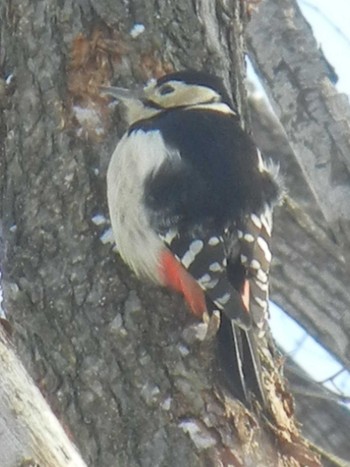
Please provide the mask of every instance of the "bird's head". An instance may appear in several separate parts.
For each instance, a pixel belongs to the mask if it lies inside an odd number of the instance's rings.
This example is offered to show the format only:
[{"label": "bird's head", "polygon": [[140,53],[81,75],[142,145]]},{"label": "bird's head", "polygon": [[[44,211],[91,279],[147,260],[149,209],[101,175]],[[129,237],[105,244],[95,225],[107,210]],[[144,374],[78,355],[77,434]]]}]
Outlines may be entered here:
[{"label": "bird's head", "polygon": [[101,87],[102,93],[110,95],[121,101],[125,106],[127,110],[127,119],[129,124],[145,119],[150,118],[162,112],[177,108],[201,108],[215,110],[226,113],[235,114],[234,107],[221,79],[217,77],[203,72],[195,71],[181,71],[166,75],[156,80],[152,80],[142,89],[131,90],[123,88],[113,87]]}]

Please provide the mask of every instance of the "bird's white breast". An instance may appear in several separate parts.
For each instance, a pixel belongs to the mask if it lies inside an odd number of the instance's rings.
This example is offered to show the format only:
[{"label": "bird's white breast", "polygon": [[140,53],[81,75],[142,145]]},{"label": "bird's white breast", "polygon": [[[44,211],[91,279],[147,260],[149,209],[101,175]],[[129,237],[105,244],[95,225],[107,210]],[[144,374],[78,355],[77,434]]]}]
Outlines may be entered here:
[{"label": "bird's white breast", "polygon": [[118,250],[123,259],[138,275],[150,277],[152,280],[159,281],[159,260],[161,251],[164,247],[162,241],[150,226],[143,198],[145,181],[148,175],[155,170],[169,157],[177,157],[168,152],[160,132],[156,130],[147,132],[140,130],[136,130],[129,134],[125,134],[117,146],[112,156],[107,173],[107,190],[108,202],[112,227]]}]

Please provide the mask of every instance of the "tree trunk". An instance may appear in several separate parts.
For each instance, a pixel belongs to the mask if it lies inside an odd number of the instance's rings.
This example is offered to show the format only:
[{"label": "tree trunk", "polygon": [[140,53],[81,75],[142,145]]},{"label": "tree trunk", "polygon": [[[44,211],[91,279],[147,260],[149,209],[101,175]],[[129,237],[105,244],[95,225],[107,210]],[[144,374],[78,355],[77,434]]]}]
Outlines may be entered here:
[{"label": "tree trunk", "polygon": [[0,327],[0,420],[0,466],[5,467],[19,466],[71,467],[87,467],[69,439],[38,389],[28,375],[20,362],[6,337],[4,330]]},{"label": "tree trunk", "polygon": [[240,1],[122,1],[60,2],[16,0],[5,2],[1,8],[3,78],[13,77],[5,87],[1,132],[4,136],[1,163],[2,270],[5,307],[13,322],[15,343],[25,364],[59,416],[69,428],[87,463],[92,466],[153,466],[252,465],[292,465],[293,460],[319,466],[300,439],[291,414],[286,415],[284,435],[275,442],[276,429],[268,430],[259,419],[230,397],[217,383],[217,367],[211,339],[201,340],[203,325],[193,321],[179,297],[138,281],[113,251],[109,242],[105,186],[106,166],[123,127],[106,101],[98,95],[97,87],[110,81],[129,86],[176,69],[189,68],[206,69],[222,76],[228,88],[232,90],[243,116],[246,112],[243,78],[242,6]]}]

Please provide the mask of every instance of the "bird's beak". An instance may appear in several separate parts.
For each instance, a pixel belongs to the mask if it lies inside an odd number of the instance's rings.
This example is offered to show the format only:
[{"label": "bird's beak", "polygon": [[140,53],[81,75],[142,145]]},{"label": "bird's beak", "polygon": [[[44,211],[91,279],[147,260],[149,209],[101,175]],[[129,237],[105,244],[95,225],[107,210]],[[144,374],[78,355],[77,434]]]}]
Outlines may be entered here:
[{"label": "bird's beak", "polygon": [[103,86],[99,88],[102,95],[109,95],[122,103],[126,110],[126,119],[129,125],[139,120],[151,117],[153,115],[158,112],[157,110],[144,104],[147,99],[145,90],[142,86],[133,90],[117,87],[107,87]]},{"label": "bird's beak", "polygon": [[109,95],[113,97],[118,100],[123,101],[127,104],[127,101],[134,100],[138,100],[142,99],[143,95],[143,90],[142,88],[134,90],[130,90],[125,88],[117,87],[113,87],[101,86],[100,89],[101,93],[105,95]]}]

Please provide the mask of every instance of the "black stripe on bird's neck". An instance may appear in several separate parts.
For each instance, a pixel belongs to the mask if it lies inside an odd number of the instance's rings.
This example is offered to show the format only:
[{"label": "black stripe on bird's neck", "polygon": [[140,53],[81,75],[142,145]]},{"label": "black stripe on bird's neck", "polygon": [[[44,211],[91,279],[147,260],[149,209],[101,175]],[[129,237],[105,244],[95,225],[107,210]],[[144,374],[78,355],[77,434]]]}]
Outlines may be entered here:
[{"label": "black stripe on bird's neck", "polygon": [[[160,111],[149,117],[141,118],[130,125],[128,132],[129,136],[134,131],[140,129],[148,131],[157,129],[157,122],[166,118],[171,118],[172,115],[181,115],[186,112],[193,112],[197,113],[201,116],[206,114],[214,116],[223,117],[228,119],[232,119],[238,123],[239,118],[233,109],[223,102],[205,103],[174,107],[170,108],[163,108],[150,101],[146,102],[150,102],[154,109]],[[225,106],[225,110],[220,110],[219,106]]]}]

